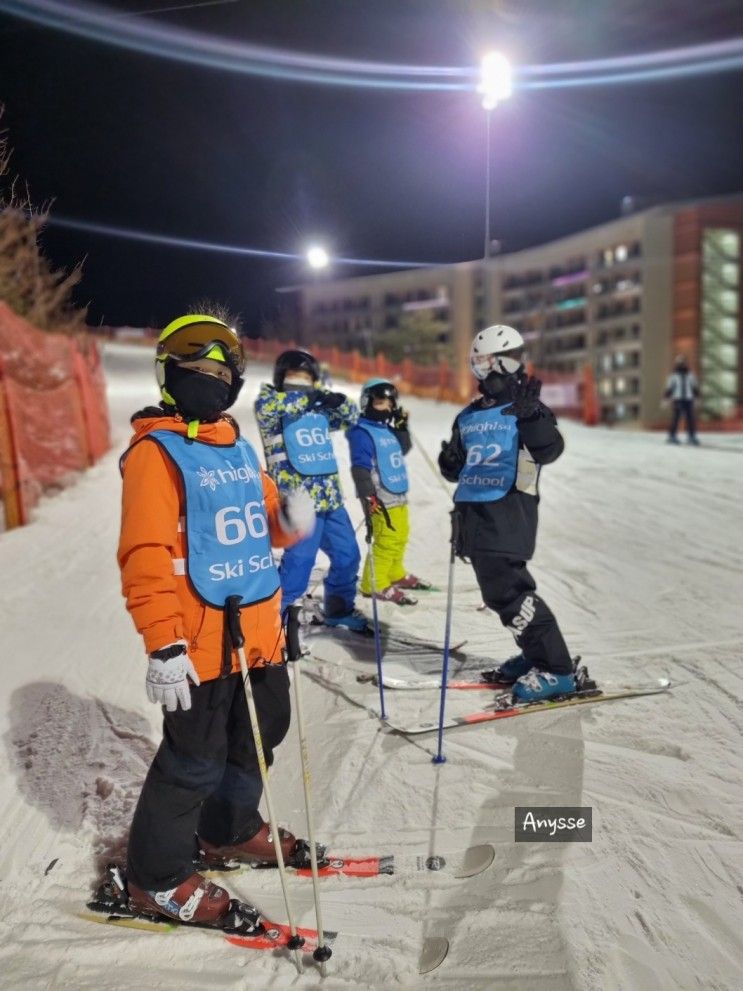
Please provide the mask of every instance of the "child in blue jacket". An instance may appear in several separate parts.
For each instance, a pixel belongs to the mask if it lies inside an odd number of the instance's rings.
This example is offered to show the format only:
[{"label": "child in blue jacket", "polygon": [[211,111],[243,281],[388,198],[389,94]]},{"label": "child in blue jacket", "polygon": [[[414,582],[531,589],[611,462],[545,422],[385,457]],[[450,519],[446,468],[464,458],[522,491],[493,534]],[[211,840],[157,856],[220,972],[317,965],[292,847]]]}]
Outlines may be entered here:
[{"label": "child in blue jacket", "polygon": [[[347,433],[351,456],[351,469],[358,496],[371,513],[373,541],[372,547],[377,599],[399,605],[416,605],[417,599],[410,595],[410,590],[430,588],[430,584],[407,572],[404,562],[404,557],[409,535],[409,524],[407,498],[408,480],[404,457],[412,447],[408,426],[408,413],[397,405],[398,391],[391,382],[382,378],[371,378],[362,387],[360,402],[361,417]],[[361,593],[369,598],[372,593],[370,560],[367,556],[360,586]]]}]

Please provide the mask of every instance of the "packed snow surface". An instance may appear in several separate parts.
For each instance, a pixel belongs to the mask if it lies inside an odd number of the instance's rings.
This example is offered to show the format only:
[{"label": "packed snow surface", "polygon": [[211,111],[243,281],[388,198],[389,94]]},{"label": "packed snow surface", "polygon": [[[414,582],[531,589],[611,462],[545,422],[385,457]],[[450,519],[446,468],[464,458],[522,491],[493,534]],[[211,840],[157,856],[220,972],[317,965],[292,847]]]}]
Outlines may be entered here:
[{"label": "packed snow surface", "polygon": [[[578,708],[450,730],[445,738],[446,765],[432,765],[436,737],[406,738],[387,731],[374,714],[379,693],[356,676],[374,669],[370,643],[321,633],[310,638],[315,656],[302,665],[317,834],[337,854],[394,854],[404,866],[420,854],[453,855],[472,844],[493,843],[496,859],[486,872],[467,880],[412,870],[372,880],[328,879],[322,884],[325,927],[340,930],[324,988],[442,988],[515,991],[737,989],[743,986],[743,669],[741,492],[743,442],[739,436],[704,435],[701,448],[667,446],[662,435],[564,425],[566,453],[543,471],[540,535],[532,570],[569,643],[599,681],[630,683],[668,675],[675,685],[669,695]],[[158,935],[92,924],[78,917],[102,863],[121,854],[138,791],[159,739],[159,710],[145,699],[143,649],[121,600],[116,560],[120,489],[116,455],[127,443],[130,413],[156,398],[148,350],[111,345],[106,355],[115,449],[74,486],[43,502],[32,525],[0,535],[2,651],[0,829],[0,962],[2,987],[108,991],[320,987],[312,960],[300,978],[288,956],[232,948],[219,935],[197,931]],[[412,530],[407,567],[437,584],[414,608],[379,607],[387,629],[443,640],[451,491],[431,465],[456,411],[452,406],[409,399],[415,445],[410,455]],[[480,600],[471,568],[456,562],[452,640],[468,642],[453,660],[454,671],[464,677],[513,653],[513,642],[494,614],[476,611]],[[590,844],[514,843],[514,806],[591,806],[594,838]],[[300,835],[306,834],[295,728],[278,751],[272,781],[281,822]],[[277,874],[252,872],[224,883],[275,918],[285,918]],[[387,709],[398,720],[436,718],[439,695],[429,692],[386,692]],[[252,367],[235,412],[248,438],[258,443],[251,403],[268,368]],[[390,674],[435,673],[435,653],[389,650]],[[420,949],[429,936],[448,936],[450,954],[432,974],[418,975]],[[301,924],[314,926],[310,881],[293,876],[289,884]],[[466,713],[488,702],[483,692],[449,692],[447,714]],[[345,440],[336,441],[352,519],[361,521],[349,476]]]}]

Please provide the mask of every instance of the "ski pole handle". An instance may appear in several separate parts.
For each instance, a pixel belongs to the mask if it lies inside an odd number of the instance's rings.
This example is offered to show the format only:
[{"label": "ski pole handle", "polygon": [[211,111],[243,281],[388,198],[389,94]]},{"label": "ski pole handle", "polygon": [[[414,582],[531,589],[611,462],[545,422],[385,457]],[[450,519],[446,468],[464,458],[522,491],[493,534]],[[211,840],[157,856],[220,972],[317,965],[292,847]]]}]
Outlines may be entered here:
[{"label": "ski pole handle", "polygon": [[238,650],[244,646],[244,637],[241,626],[240,619],[240,613],[241,597],[237,595],[233,595],[228,597],[225,604],[225,616],[228,627],[229,635],[234,649]]}]

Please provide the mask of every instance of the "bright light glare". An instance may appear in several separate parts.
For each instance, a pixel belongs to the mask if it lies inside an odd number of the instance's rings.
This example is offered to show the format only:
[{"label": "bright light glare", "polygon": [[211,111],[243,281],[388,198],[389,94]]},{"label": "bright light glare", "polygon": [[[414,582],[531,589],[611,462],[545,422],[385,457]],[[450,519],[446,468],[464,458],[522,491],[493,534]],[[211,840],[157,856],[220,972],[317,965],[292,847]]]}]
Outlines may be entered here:
[{"label": "bright light glare", "polygon": [[487,110],[492,110],[501,102],[509,98],[512,93],[512,69],[509,61],[502,53],[490,52],[482,59],[478,91],[482,96],[482,107]]},{"label": "bright light glare", "polygon": [[327,251],[322,246],[314,245],[309,248],[306,255],[309,266],[315,270],[320,270],[325,268],[329,265],[330,259]]}]

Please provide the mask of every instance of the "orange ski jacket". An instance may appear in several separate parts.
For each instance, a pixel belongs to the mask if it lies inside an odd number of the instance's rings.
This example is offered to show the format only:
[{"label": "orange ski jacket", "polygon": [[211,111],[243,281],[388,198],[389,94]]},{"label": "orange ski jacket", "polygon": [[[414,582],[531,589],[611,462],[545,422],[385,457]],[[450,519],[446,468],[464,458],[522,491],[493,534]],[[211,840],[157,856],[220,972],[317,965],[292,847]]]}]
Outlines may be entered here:
[{"label": "orange ski jacket", "polygon": [[[186,435],[187,424],[176,416],[143,416],[132,421],[135,433],[122,459],[123,491],[121,527],[118,556],[125,602],[148,653],[183,639],[202,682],[220,677],[223,665],[224,612],[205,604],[197,595],[185,574],[186,536],[184,529],[184,492],[178,469],[157,442],[145,440],[153,430],[170,430]],[[240,610],[246,657],[250,667],[282,662],[284,640],[280,614],[281,589],[270,598]],[[275,547],[287,547],[299,538],[285,534],[279,523],[280,501],[274,481],[262,470],[262,482],[271,542]],[[239,433],[233,419],[225,417],[216,422],[199,424],[198,440],[209,443],[232,444]],[[231,671],[239,671],[238,655],[232,650]]]}]

